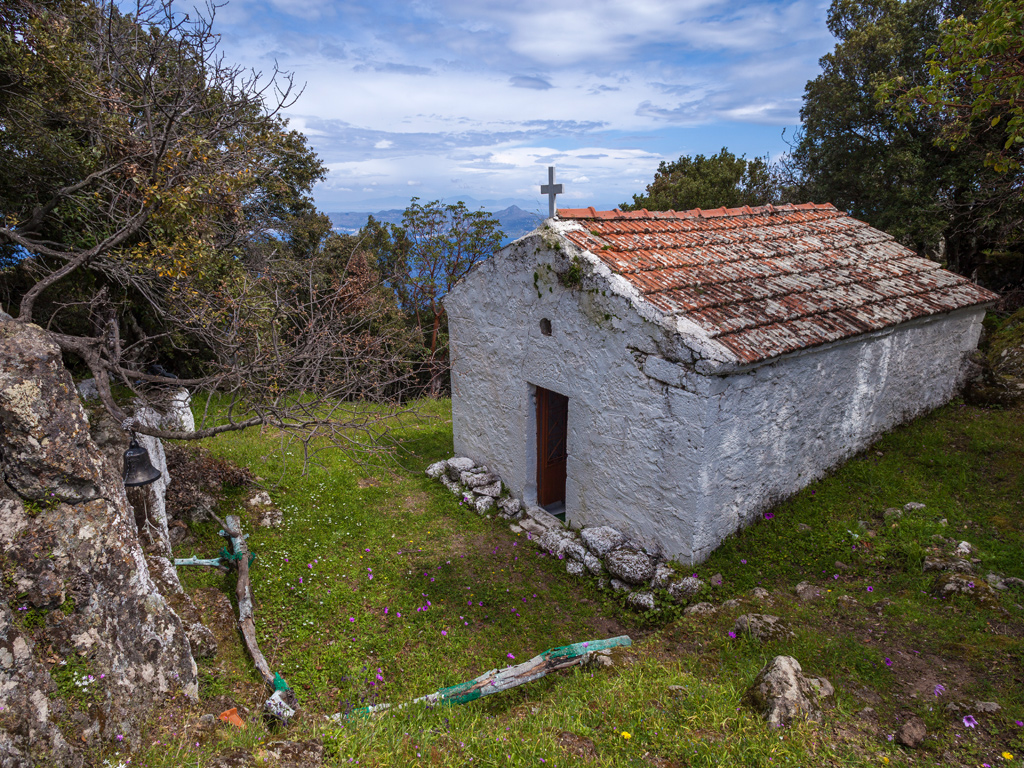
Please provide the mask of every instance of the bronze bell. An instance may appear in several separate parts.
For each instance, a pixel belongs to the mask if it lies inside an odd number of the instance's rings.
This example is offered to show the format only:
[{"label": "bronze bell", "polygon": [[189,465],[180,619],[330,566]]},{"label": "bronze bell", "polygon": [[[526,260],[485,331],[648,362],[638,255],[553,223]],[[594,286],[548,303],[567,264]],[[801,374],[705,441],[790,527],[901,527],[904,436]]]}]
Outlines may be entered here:
[{"label": "bronze bell", "polygon": [[162,476],[161,472],[152,465],[148,451],[139,444],[133,432],[128,449],[124,452],[124,483],[125,487],[146,485],[154,482]]}]

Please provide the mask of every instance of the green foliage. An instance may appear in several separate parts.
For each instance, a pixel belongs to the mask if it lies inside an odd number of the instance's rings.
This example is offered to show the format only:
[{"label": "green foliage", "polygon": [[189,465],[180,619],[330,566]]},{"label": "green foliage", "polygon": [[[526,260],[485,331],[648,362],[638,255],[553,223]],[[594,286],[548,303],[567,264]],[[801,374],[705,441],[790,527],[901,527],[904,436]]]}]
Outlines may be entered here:
[{"label": "green foliage", "polygon": [[503,235],[498,220],[485,210],[469,211],[463,202],[444,204],[437,200],[423,205],[414,197],[404,212],[402,226],[377,222],[372,216],[356,238],[361,247],[375,254],[384,281],[393,292],[416,337],[413,356],[424,392],[437,397],[447,386],[448,364],[447,339],[447,318],[442,301],[449,291],[474,266],[488,257],[499,248]]},{"label": "green foliage", "polygon": [[582,261],[578,256],[574,255],[571,259],[568,267],[565,272],[559,274],[559,279],[566,287],[573,288],[579,287],[582,283],[584,273]]},{"label": "green foliage", "polygon": [[53,666],[50,671],[50,675],[57,687],[57,693],[59,697],[68,701],[72,701],[82,706],[102,700],[105,681],[95,674],[88,657],[70,653],[67,657]]},{"label": "green foliage", "polygon": [[796,136],[785,168],[788,183],[802,199],[831,203],[893,236],[923,255],[942,260],[949,268],[999,290],[1024,281],[1024,253],[1018,232],[1024,219],[1024,203],[1005,178],[985,164],[986,156],[1001,142],[990,134],[978,134],[976,143],[959,146],[956,151],[940,141],[944,127],[925,109],[898,108],[888,97],[895,88],[911,89],[930,83],[929,51],[939,44],[944,21],[953,18],[977,19],[983,8],[978,0],[873,0],[866,2],[834,0],[829,11],[829,28],[839,41],[833,51],[821,59],[822,73],[807,84],[801,114],[803,126]]},{"label": "green foliage", "polygon": [[[901,106],[909,113],[919,106],[940,121],[941,130],[935,141],[955,149],[959,145],[979,142],[982,134],[995,133],[1002,147],[986,150],[985,163],[1001,173],[1021,171],[1024,154],[1024,13],[1024,3],[1019,0],[984,0],[979,17],[973,20],[962,15],[944,20],[940,27],[940,39],[936,45],[928,49],[928,83],[912,88],[901,96]],[[895,82],[886,84],[890,92],[901,84]]]},{"label": "green foliage", "polygon": [[683,211],[696,208],[709,209],[728,207],[756,206],[780,202],[781,190],[777,175],[766,158],[747,159],[743,156],[738,157],[723,147],[718,153],[709,157],[698,155],[694,157],[684,156],[670,163],[661,162],[653,180],[643,195],[633,195],[633,203],[622,203],[622,210],[646,209],[659,211],[672,210]]}]

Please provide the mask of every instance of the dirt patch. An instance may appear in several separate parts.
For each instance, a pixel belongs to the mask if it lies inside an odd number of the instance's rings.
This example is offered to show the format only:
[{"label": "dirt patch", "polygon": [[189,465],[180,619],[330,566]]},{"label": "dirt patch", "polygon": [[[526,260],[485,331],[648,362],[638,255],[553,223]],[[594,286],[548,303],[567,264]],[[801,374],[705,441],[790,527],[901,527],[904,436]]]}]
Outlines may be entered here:
[{"label": "dirt patch", "polygon": [[233,606],[227,595],[219,589],[212,587],[196,589],[191,595],[193,601],[204,623],[213,633],[219,647],[224,647],[225,643],[237,642],[237,620]]},{"label": "dirt patch", "polygon": [[598,756],[593,740],[567,731],[563,731],[557,736],[557,741],[560,747],[569,754],[578,759],[592,760],[596,760]]}]

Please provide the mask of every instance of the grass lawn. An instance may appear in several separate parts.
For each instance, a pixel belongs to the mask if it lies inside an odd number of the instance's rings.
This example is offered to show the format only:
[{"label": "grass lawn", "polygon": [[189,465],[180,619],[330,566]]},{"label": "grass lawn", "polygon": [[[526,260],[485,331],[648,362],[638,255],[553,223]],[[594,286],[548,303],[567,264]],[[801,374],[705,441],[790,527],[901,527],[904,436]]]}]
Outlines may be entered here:
[{"label": "grass lawn", "polygon": [[[561,562],[541,553],[497,519],[482,519],[422,472],[429,463],[452,455],[449,401],[422,404],[421,415],[398,429],[396,452],[362,463],[340,453],[327,453],[303,476],[301,447],[281,449],[280,439],[254,431],[221,436],[206,446],[260,476],[285,518],[280,528],[257,528],[243,489],[227,489],[219,513],[239,513],[257,556],[252,568],[259,642],[271,666],[296,690],[302,710],[287,730],[269,730],[258,714],[267,693],[247,657],[225,597],[234,600],[234,577],[210,569],[180,568],[183,582],[220,642],[217,658],[200,662],[201,703],[169,700],[152,722],[132,766],[276,765],[265,745],[271,742],[320,740],[330,766],[594,765],[725,766],[1013,765],[1024,757],[1024,588],[987,589],[987,573],[1024,577],[1024,410],[989,411],[954,403],[895,432],[729,540],[694,572],[706,581],[721,573],[721,583],[697,598],[719,604],[736,597],[741,603],[706,616],[686,616],[668,603],[654,616],[633,612],[592,580],[568,577]],[[326,716],[378,702],[400,703],[567,643],[622,634],[633,637],[632,649],[617,651],[613,669],[576,669],[458,707],[413,707],[371,718],[356,714],[334,725]],[[830,679],[838,698],[823,723],[773,730],[739,701],[760,668],[779,653],[796,657],[806,673]],[[976,594],[939,599],[933,590],[940,575],[921,570],[929,548],[948,553],[962,539],[974,545]],[[729,634],[743,612],[781,616],[795,636],[764,645]],[[194,524],[176,556],[214,557],[223,545],[216,523]],[[924,718],[929,736],[917,750],[902,747],[890,737],[913,715]],[[248,727],[199,728],[199,716],[238,705]],[[803,580],[822,587],[822,599],[801,603],[793,590]],[[885,519],[884,509],[921,502],[924,508]],[[976,701],[998,702],[999,712],[980,712]],[[755,586],[772,592],[767,600],[750,597]]]}]

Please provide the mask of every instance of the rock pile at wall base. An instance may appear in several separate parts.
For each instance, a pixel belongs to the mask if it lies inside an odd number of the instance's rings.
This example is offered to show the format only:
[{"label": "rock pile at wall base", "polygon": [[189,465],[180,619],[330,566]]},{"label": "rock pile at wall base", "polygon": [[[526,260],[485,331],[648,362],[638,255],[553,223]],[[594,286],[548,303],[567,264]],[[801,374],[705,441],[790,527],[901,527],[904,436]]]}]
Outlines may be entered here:
[{"label": "rock pile at wall base", "polygon": [[524,533],[535,546],[564,561],[567,574],[578,577],[589,575],[597,578],[599,586],[627,593],[626,601],[637,610],[656,610],[655,590],[666,590],[671,599],[680,604],[689,602],[705,585],[694,576],[681,576],[659,555],[648,552],[621,532],[609,526],[595,526],[574,531],[567,528],[556,518],[540,507],[528,506],[509,496],[499,477],[487,468],[466,457],[454,457],[429,465],[425,474],[442,483],[465,504],[472,506],[481,515],[493,510],[500,518],[512,521],[512,532]]},{"label": "rock pile at wall base", "polygon": [[74,384],[62,364],[60,351],[39,327],[0,318],[0,467],[5,483],[0,485],[0,537],[3,577],[0,588],[0,766],[82,766],[80,747],[121,739],[125,746],[138,743],[140,718],[164,695],[179,691],[194,699],[198,694],[197,673],[185,628],[150,576],[119,471],[94,444]]}]

